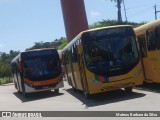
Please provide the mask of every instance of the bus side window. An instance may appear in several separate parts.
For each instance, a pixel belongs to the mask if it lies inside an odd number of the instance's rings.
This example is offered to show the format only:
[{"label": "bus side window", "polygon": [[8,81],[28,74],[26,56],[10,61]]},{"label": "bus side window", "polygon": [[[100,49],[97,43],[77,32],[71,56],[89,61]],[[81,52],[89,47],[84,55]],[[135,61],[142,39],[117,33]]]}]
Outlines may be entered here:
[{"label": "bus side window", "polygon": [[147,34],[147,39],[148,51],[151,51],[156,50],[156,42],[157,44],[155,37],[154,30],[152,29],[150,30],[148,30],[146,34]]},{"label": "bus side window", "polygon": [[66,57],[65,59],[66,54],[65,56],[66,53],[63,53],[62,56],[62,64],[66,65]]},{"label": "bus side window", "polygon": [[74,61],[74,46],[72,46],[71,49],[71,59],[73,63]]},{"label": "bus side window", "polygon": [[65,54],[65,60],[66,62],[64,63],[68,64],[69,62],[69,51],[67,50]]},{"label": "bus side window", "polygon": [[78,62],[77,53],[77,45],[75,43],[72,47],[72,61],[74,62]]},{"label": "bus side window", "polygon": [[67,59],[67,64],[71,64],[72,62],[72,49],[69,49],[67,52],[67,57],[66,55]]},{"label": "bus side window", "polygon": [[157,49],[160,50],[160,26],[159,26],[155,28],[155,38],[157,41]]},{"label": "bus side window", "polygon": [[147,57],[147,51],[145,39],[145,36],[139,36],[138,39],[139,46],[140,52],[142,58]]},{"label": "bus side window", "polygon": [[74,48],[74,61],[77,62],[78,62],[78,58],[77,49],[77,45],[75,43]]}]

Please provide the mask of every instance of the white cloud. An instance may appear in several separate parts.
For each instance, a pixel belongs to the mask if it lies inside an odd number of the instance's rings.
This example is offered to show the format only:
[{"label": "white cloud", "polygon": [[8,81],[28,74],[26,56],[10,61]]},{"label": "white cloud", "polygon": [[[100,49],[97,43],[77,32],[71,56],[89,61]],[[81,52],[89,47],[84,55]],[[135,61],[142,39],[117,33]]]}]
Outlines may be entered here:
[{"label": "white cloud", "polygon": [[100,16],[100,13],[96,11],[93,11],[89,14],[91,14],[91,16],[95,17]]}]

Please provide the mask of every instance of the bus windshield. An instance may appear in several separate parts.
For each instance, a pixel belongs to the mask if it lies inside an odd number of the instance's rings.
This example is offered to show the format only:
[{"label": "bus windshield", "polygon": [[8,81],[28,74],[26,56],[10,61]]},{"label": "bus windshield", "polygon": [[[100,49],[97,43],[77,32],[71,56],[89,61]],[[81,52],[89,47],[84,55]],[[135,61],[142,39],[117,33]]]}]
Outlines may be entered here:
[{"label": "bus windshield", "polygon": [[[32,80],[42,80],[46,79],[46,80],[56,76],[60,74],[61,69],[59,61],[58,52],[57,55],[52,53],[53,54],[47,54],[49,53],[45,54],[45,53],[43,54],[34,52],[24,56],[23,61],[23,69],[24,77],[25,77]],[[41,52],[43,52],[42,50]]]},{"label": "bus windshield", "polygon": [[92,31],[94,32],[87,33],[82,36],[83,41],[85,62],[88,69],[93,72],[97,74],[102,75],[112,76],[126,73],[130,70],[138,63],[139,59],[138,51],[137,49],[136,42],[133,30],[129,27],[123,27],[125,28],[120,27],[122,28],[114,28],[101,30],[97,31]]}]

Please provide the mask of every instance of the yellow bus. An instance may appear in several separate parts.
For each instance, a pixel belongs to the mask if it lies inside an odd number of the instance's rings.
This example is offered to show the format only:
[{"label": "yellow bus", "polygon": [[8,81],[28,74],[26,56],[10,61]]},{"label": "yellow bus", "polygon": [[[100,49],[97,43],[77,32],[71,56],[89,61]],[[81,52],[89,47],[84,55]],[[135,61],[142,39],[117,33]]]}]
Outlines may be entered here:
[{"label": "yellow bus", "polygon": [[45,49],[37,49],[23,52],[18,55],[13,59],[11,63],[13,80],[15,87],[17,90],[25,95],[26,95],[29,93],[37,92],[42,91],[50,90],[55,89],[53,90],[57,93],[59,93],[59,88],[63,87],[62,71],[61,68],[60,61],[58,53],[56,49],[51,49],[47,48]]},{"label": "yellow bus", "polygon": [[62,51],[62,60],[65,70],[67,80],[70,86],[71,85],[73,89],[77,89],[83,91],[85,96],[89,97],[93,94],[123,88],[128,92],[132,92],[133,86],[142,84],[144,79],[140,58],[136,42],[135,34],[133,28],[127,24],[122,26],[114,26],[106,27],[95,29],[84,31],[77,35]]},{"label": "yellow bus", "polygon": [[160,19],[158,20],[153,21],[141,26],[134,29],[136,34],[139,45],[139,47],[142,59],[144,74],[146,83],[147,82],[151,82],[160,83],[160,50]]}]

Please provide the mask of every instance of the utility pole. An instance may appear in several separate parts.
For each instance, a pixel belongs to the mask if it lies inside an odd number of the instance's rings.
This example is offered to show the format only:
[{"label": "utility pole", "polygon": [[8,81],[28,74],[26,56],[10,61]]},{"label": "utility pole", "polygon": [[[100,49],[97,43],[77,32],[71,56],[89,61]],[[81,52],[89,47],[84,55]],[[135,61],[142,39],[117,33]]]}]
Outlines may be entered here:
[{"label": "utility pole", "polygon": [[126,22],[128,21],[127,18],[126,9],[125,5],[124,0],[123,1],[124,10]]},{"label": "utility pole", "polygon": [[124,12],[126,20],[126,23],[128,21],[127,18],[126,7],[124,3],[124,0],[123,0]]},{"label": "utility pole", "polygon": [[155,20],[157,20],[157,13],[160,12],[160,11],[157,11],[156,3],[154,7],[155,9]]},{"label": "utility pole", "polygon": [[121,9],[121,4],[122,0],[117,0],[117,4],[118,12],[118,22],[121,23],[122,22]]}]

